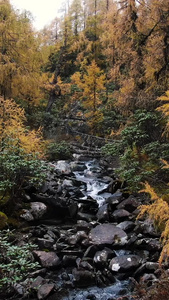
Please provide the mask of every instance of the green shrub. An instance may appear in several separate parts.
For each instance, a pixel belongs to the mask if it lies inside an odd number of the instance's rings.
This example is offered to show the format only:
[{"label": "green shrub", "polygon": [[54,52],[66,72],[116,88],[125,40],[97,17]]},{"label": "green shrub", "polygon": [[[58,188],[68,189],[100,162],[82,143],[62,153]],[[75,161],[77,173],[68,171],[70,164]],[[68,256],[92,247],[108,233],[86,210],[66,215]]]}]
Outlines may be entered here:
[{"label": "green shrub", "polygon": [[72,156],[72,152],[70,147],[68,143],[65,142],[67,141],[63,141],[59,143],[53,143],[49,144],[47,152],[47,156],[50,161],[52,160],[65,159],[70,159]]},{"label": "green shrub", "polygon": [[122,146],[120,142],[116,141],[113,142],[115,143],[111,143],[107,144],[101,148],[101,151],[103,155],[108,156],[115,156],[119,154],[121,149],[121,145]]},{"label": "green shrub", "polygon": [[7,149],[0,152],[0,205],[5,204],[11,197],[15,196],[15,197],[22,193],[22,191],[25,185],[30,184],[38,185],[42,183],[46,176],[45,171],[47,167],[44,162],[37,158],[33,155],[24,153],[22,150],[16,147],[13,147],[13,151]]},{"label": "green shrub", "polygon": [[160,115],[155,112],[148,112],[145,110],[137,110],[131,118],[130,122],[121,132],[121,140],[115,141],[111,144],[108,144],[102,147],[102,151],[103,155],[107,156],[113,156],[118,155],[120,159],[120,168],[117,169],[117,172],[122,180],[127,181],[130,191],[138,191],[141,187],[141,182],[148,181],[150,180],[150,182],[155,181],[160,183],[161,179],[165,182],[165,179],[168,175],[168,170],[162,169],[162,165],[160,159],[169,160],[169,144],[164,141],[160,142],[161,133],[163,128],[161,122]]},{"label": "green shrub", "polygon": [[30,277],[30,272],[31,272],[35,270],[40,266],[37,262],[33,262],[32,260],[31,251],[36,248],[36,245],[30,244],[25,244],[21,246],[14,245],[13,243],[9,241],[12,233],[8,230],[6,231],[0,231],[0,293],[10,293],[10,292],[17,283],[21,283],[23,281],[28,277]]}]

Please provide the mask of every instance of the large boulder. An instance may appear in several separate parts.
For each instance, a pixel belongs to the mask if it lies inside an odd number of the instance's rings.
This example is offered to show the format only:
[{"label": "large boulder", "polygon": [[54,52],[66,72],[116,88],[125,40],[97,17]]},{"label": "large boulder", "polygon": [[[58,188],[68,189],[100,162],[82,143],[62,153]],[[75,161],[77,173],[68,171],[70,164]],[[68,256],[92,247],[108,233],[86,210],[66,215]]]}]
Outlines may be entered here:
[{"label": "large boulder", "polygon": [[56,164],[55,165],[55,171],[56,169],[57,173],[62,174],[67,174],[65,175],[71,174],[72,171],[71,170],[69,163],[65,162],[67,161],[61,160],[59,162],[58,160]]},{"label": "large boulder", "polygon": [[114,257],[110,262],[109,267],[112,271],[117,272],[125,272],[130,271],[139,267],[141,263],[141,258],[137,255],[121,255],[123,256]]},{"label": "large boulder", "polygon": [[47,211],[47,207],[44,203],[40,202],[32,202],[30,203],[30,207],[31,208],[22,210],[22,215],[21,213],[20,217],[27,221],[39,220],[40,219],[45,215]]},{"label": "large boulder", "polygon": [[92,229],[89,234],[89,239],[92,244],[97,245],[104,244],[123,245],[127,243],[127,234],[121,229],[112,224],[101,224],[103,225],[99,225]]}]

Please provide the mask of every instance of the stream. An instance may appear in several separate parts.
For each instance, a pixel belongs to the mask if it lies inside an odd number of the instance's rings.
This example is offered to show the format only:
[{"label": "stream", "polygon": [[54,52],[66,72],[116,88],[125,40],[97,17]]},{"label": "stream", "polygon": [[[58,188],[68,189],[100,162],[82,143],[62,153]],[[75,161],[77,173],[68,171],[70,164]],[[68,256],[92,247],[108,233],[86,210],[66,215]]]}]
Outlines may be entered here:
[{"label": "stream", "polygon": [[159,268],[157,262],[161,248],[159,237],[150,221],[136,220],[138,212],[137,207],[144,201],[140,196],[124,193],[121,184],[115,174],[113,166],[90,158],[83,159],[79,156],[74,156],[74,161],[60,161],[51,164],[53,169],[41,190],[34,192],[26,190],[26,198],[30,205],[31,209],[25,209],[22,218],[28,222],[30,239],[39,246],[37,250],[33,252],[35,259],[41,264],[43,272],[35,278],[32,289],[36,287],[37,299],[58,300],[112,300],[119,299],[132,300],[133,280],[140,280],[152,283],[156,278],[155,273]]}]

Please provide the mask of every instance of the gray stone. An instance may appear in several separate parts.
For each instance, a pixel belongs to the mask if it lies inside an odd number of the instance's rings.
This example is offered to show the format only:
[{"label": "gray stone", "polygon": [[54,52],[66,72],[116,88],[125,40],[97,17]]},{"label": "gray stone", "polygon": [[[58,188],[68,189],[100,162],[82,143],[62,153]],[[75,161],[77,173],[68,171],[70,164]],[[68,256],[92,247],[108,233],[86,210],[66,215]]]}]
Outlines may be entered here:
[{"label": "gray stone", "polygon": [[114,220],[118,222],[121,221],[126,220],[126,217],[127,219],[130,215],[130,214],[127,210],[121,209],[117,209],[119,210],[115,210],[112,214],[111,216]]},{"label": "gray stone", "polygon": [[158,237],[160,236],[158,232],[156,231],[154,226],[153,221],[149,220],[151,219],[147,219],[143,221],[137,221],[136,224],[135,232],[139,233],[143,233],[143,234],[148,236],[151,237]]},{"label": "gray stone", "polygon": [[111,255],[109,254],[113,254],[113,251],[109,250],[109,251],[106,249],[105,249],[101,251],[97,251],[95,255],[93,260],[96,266],[99,267],[105,267],[107,265],[109,256]]},{"label": "gray stone", "polygon": [[46,267],[48,268],[52,267],[56,267],[60,265],[60,261],[58,256],[57,256],[55,252],[36,251],[33,251],[33,254],[38,261],[39,261],[42,266],[42,267]]},{"label": "gray stone", "polygon": [[127,234],[121,229],[112,224],[104,224],[96,226],[94,229],[93,229],[90,231],[89,238],[92,244],[97,245],[104,244],[123,245],[127,243]]},{"label": "gray stone", "polygon": [[68,239],[68,243],[71,245],[75,245],[83,240],[87,238],[87,233],[86,235],[85,231],[79,231],[74,235],[73,235]]},{"label": "gray stone", "polygon": [[152,251],[160,251],[162,249],[162,245],[159,240],[160,239],[152,238],[142,238],[144,239],[139,239],[135,241],[134,245],[138,247],[136,248]]},{"label": "gray stone", "polygon": [[44,284],[41,286],[40,287],[38,290],[37,296],[39,300],[41,300],[47,298],[52,291],[53,290],[54,290],[55,285],[52,283],[48,284],[47,282],[46,284]]},{"label": "gray stone", "polygon": [[22,213],[20,216],[21,218],[27,221],[33,221],[34,219],[33,215],[31,213],[28,209],[24,209],[23,208]]},{"label": "gray stone", "polygon": [[145,272],[153,272],[157,270],[158,270],[159,266],[159,263],[151,262],[145,262],[147,263],[143,263],[136,271],[135,270],[134,277],[138,277],[142,276]]},{"label": "gray stone", "polygon": [[128,212],[132,212],[137,208],[140,203],[138,203],[138,200],[132,196],[129,196],[128,198],[124,200],[119,204],[118,203],[117,209],[124,209],[128,211]]},{"label": "gray stone", "polygon": [[37,290],[44,282],[45,284],[45,279],[43,277],[39,276],[38,277],[37,276],[33,282],[32,281],[31,288]]},{"label": "gray stone", "polygon": [[116,226],[127,232],[133,230],[133,229],[135,226],[134,222],[130,221],[124,221],[120,223]]},{"label": "gray stone", "polygon": [[38,238],[37,241],[37,243],[39,247],[41,250],[46,249],[51,249],[49,250],[53,249],[53,247],[54,241],[48,240],[50,239]]},{"label": "gray stone", "polygon": [[30,211],[34,218],[36,220],[40,219],[47,211],[47,207],[44,203],[40,202],[31,202],[30,205],[31,206]]},{"label": "gray stone", "polygon": [[55,169],[58,173],[63,174],[67,174],[65,175],[71,174],[71,170],[70,166],[66,161],[62,160],[58,161],[55,165]]},{"label": "gray stone", "polygon": [[97,213],[97,217],[98,221],[102,222],[109,221],[109,220],[110,205],[109,204],[105,204],[103,205],[102,205],[99,209]]},{"label": "gray stone", "polygon": [[110,262],[109,268],[113,271],[116,272],[125,272],[130,271],[139,267],[141,263],[141,258],[137,255],[122,255],[124,256],[119,256],[112,259]]},{"label": "gray stone", "polygon": [[89,223],[83,220],[78,220],[77,223],[76,227],[77,231],[84,231],[88,233],[92,228],[92,225]]},{"label": "gray stone", "polygon": [[74,277],[74,281],[76,286],[81,287],[86,287],[91,286],[95,284],[95,277],[93,273],[94,272],[92,272],[88,270],[80,269],[81,270],[75,269],[74,268],[72,273]]},{"label": "gray stone", "polygon": [[44,203],[40,202],[31,202],[30,205],[30,209],[26,209],[22,210],[22,215],[21,213],[20,217],[27,221],[31,221],[41,219],[43,215],[47,212],[47,207]]},{"label": "gray stone", "polygon": [[119,190],[106,199],[106,202],[110,204],[111,204],[112,207],[115,207],[117,205],[124,199],[121,192]]}]

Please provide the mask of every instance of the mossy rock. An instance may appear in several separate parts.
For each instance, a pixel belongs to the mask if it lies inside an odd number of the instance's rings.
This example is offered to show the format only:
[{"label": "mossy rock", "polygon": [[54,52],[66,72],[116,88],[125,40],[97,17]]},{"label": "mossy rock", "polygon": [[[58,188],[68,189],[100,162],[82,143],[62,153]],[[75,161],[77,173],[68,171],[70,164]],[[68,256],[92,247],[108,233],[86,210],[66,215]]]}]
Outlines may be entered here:
[{"label": "mossy rock", "polygon": [[0,212],[0,230],[4,228],[5,228],[6,224],[7,226],[8,217],[6,216],[7,215],[2,212]]},{"label": "mossy rock", "polygon": [[8,225],[14,227],[15,228],[19,228],[21,225],[21,223],[15,218],[9,217],[8,220]]}]

